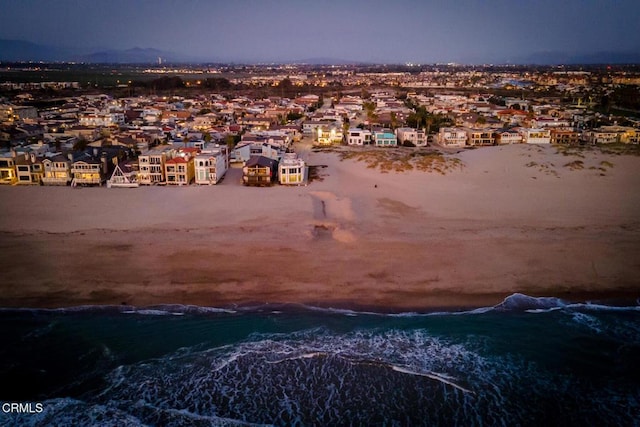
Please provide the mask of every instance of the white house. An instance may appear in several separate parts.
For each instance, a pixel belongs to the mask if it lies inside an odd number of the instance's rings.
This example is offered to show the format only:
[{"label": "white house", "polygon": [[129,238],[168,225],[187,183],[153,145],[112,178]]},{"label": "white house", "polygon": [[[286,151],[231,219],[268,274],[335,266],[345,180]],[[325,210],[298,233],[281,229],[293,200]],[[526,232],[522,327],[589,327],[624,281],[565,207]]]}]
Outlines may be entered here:
[{"label": "white house", "polygon": [[438,135],[438,141],[442,146],[449,147],[464,147],[466,144],[468,138],[467,133],[464,129],[458,128],[445,127],[440,129]]},{"label": "white house", "polygon": [[294,153],[286,153],[283,158],[278,167],[278,175],[280,184],[287,185],[300,185],[306,183],[306,169],[305,162]]},{"label": "white house", "polygon": [[515,130],[509,129],[504,130],[500,130],[495,133],[496,143],[501,145],[506,144],[517,144],[522,143],[523,139],[521,134]]},{"label": "white house", "polygon": [[549,128],[540,129],[542,128],[520,128],[519,131],[522,136],[524,143],[531,144],[550,144],[551,140],[551,136]]},{"label": "white house", "polygon": [[402,127],[395,130],[398,142],[402,145],[405,141],[409,141],[416,146],[427,146],[427,136],[424,130],[415,129],[407,127]]},{"label": "white house", "polygon": [[224,146],[214,146],[212,147],[205,147],[201,153],[195,156],[195,183],[201,185],[215,185],[223,178],[228,168],[229,162],[228,164],[227,148]]},{"label": "white house", "polygon": [[615,126],[604,126],[591,130],[583,132],[583,140],[588,143],[593,144],[627,143],[633,143],[637,144],[640,140],[639,136],[640,132],[636,129],[631,127],[619,126],[613,125]]},{"label": "white house", "polygon": [[366,129],[353,128],[348,131],[347,141],[348,145],[355,145],[359,146],[366,145],[370,145],[372,138],[372,134],[370,130]]}]

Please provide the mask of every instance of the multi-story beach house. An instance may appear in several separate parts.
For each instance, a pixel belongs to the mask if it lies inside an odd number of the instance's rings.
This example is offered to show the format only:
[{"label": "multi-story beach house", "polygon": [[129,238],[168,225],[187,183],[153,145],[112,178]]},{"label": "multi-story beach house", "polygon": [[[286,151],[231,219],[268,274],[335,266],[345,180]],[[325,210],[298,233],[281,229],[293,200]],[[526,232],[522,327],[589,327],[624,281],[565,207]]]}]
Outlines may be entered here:
[{"label": "multi-story beach house", "polygon": [[166,161],[165,166],[165,175],[167,184],[174,185],[188,185],[195,179],[195,156],[199,153],[199,149],[195,148],[184,148],[179,150],[176,156]]},{"label": "multi-story beach house", "polygon": [[278,161],[264,156],[252,156],[245,164],[243,168],[243,184],[247,186],[271,186],[275,181],[276,183],[278,168]]},{"label": "multi-story beach house", "polygon": [[100,186],[110,177],[117,162],[117,155],[115,151],[95,148],[89,151],[80,153],[74,156],[74,160],[71,165],[71,173],[73,178],[71,182],[71,186],[82,185],[95,185]]},{"label": "multi-story beach house", "polygon": [[603,127],[583,132],[583,139],[585,143],[592,144],[611,144],[619,142],[619,132],[615,130],[607,129]]},{"label": "multi-story beach house", "polygon": [[171,146],[159,146],[141,153],[138,158],[139,165],[138,180],[139,183],[145,185],[160,184],[166,182],[165,169],[165,165],[166,161],[174,157],[176,152],[175,148]]},{"label": "multi-story beach house", "polygon": [[44,174],[44,170],[42,160],[35,155],[35,153],[25,153],[16,158],[16,164],[17,184],[38,185],[42,183],[42,179]]},{"label": "multi-story beach house", "polygon": [[634,128],[614,125],[612,126],[604,126],[584,132],[583,135],[583,139],[586,143],[593,144],[631,143],[637,144],[640,140],[640,132]]},{"label": "multi-story beach house", "polygon": [[581,135],[579,132],[571,128],[554,128],[550,130],[550,144],[567,145],[577,145],[580,143]]},{"label": "multi-story beach house", "polygon": [[348,132],[347,141],[348,145],[357,145],[355,146],[370,145],[371,143],[372,135],[371,131],[367,129],[351,128]]},{"label": "multi-story beach house", "polygon": [[422,130],[405,127],[401,127],[395,131],[399,144],[403,145],[407,141],[413,144],[418,147],[427,145],[427,137],[426,133]]},{"label": "multi-story beach house", "polygon": [[328,126],[320,126],[316,128],[315,138],[317,145],[324,146],[341,143],[343,140],[343,131],[341,127],[336,125],[330,125]]},{"label": "multi-story beach house", "polygon": [[463,147],[466,145],[468,136],[466,131],[460,128],[444,127],[445,128],[440,128],[437,139],[440,145],[447,147]]},{"label": "multi-story beach house", "polygon": [[294,153],[286,153],[283,158],[278,167],[278,176],[280,184],[287,185],[300,185],[305,183],[306,175],[306,169],[305,162]]},{"label": "multi-story beach house", "polygon": [[467,135],[468,137],[467,141],[467,145],[472,146],[486,146],[495,144],[495,136],[493,130],[489,129],[466,129]]},{"label": "multi-story beach house", "polygon": [[531,144],[550,144],[551,138],[550,129],[546,128],[520,128],[519,131],[522,136],[524,143]]},{"label": "multi-story beach house", "polygon": [[51,156],[45,158],[42,162],[44,170],[44,174],[42,178],[43,185],[67,185],[72,181],[71,164],[71,159],[59,153],[56,153]]},{"label": "multi-story beach house", "polygon": [[194,159],[195,177],[195,183],[201,185],[215,185],[224,177],[229,165],[229,160],[226,146],[215,146],[211,147],[205,146],[201,153],[197,154]]},{"label": "multi-story beach house", "polygon": [[372,139],[375,146],[382,147],[393,147],[397,146],[397,137],[391,130],[385,129],[378,131],[374,131],[372,135]]},{"label": "multi-story beach house", "polygon": [[521,134],[517,130],[513,129],[502,129],[495,132],[495,137],[496,143],[500,145],[511,144],[521,144],[523,139]]}]

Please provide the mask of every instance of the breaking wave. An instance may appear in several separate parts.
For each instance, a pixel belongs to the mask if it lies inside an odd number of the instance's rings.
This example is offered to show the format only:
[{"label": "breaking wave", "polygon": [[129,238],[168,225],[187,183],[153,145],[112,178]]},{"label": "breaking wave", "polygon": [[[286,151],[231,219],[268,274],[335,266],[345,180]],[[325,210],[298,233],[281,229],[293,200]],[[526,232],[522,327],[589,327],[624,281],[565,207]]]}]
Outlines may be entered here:
[{"label": "breaking wave", "polygon": [[[552,375],[534,364],[524,362],[515,357],[492,355],[481,341],[456,342],[434,336],[426,330],[387,330],[357,331],[341,336],[322,328],[286,334],[254,334],[245,342],[213,348],[191,347],[181,349],[163,357],[130,365],[120,365],[107,375],[105,388],[84,400],[56,399],[45,402],[46,411],[38,415],[14,419],[18,424],[33,425],[46,424],[53,419],[66,425],[170,425],[174,426],[207,425],[442,425],[458,424],[471,425],[509,425],[526,423],[531,420],[561,422],[571,424],[619,419],[640,410],[640,397],[633,393],[617,397],[624,409],[607,405],[613,391],[586,387],[566,377]],[[584,401],[590,401],[588,409],[581,406]]]},{"label": "breaking wave", "polygon": [[[289,305],[270,305],[229,309],[176,305],[145,307],[78,307],[56,310],[11,310],[3,310],[5,345],[0,351],[0,379],[10,378],[14,369],[29,373],[43,362],[36,355],[52,348],[59,352],[60,342],[74,343],[51,367],[84,366],[77,383],[51,387],[43,402],[42,414],[0,414],[0,426],[27,425],[167,425],[171,426],[310,425],[634,425],[640,412],[640,371],[636,368],[640,355],[640,307],[568,302],[557,298],[513,294],[496,306],[456,312],[418,313],[381,313]],[[18,324],[22,329],[10,341],[8,337]]]}]

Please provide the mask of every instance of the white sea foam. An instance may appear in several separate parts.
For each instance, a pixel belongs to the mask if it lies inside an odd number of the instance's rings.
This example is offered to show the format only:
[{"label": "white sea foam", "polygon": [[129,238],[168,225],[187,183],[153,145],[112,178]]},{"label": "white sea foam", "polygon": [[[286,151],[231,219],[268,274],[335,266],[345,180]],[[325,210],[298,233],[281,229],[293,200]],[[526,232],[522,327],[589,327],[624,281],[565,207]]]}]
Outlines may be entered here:
[{"label": "white sea foam", "polygon": [[302,309],[332,314],[339,314],[350,317],[362,316],[405,317],[409,318],[414,317],[460,315],[475,315],[488,313],[494,311],[522,311],[536,314],[563,309],[573,309],[578,308],[592,310],[621,311],[640,311],[640,298],[635,306],[616,306],[586,302],[582,303],[569,303],[557,297],[534,297],[519,293],[514,293],[495,306],[477,308],[468,310],[409,312],[388,313],[384,312],[362,311],[348,309],[291,304],[272,305],[268,304],[263,305],[228,308],[173,304],[145,307],[137,307],[129,305],[86,305],[51,309],[41,308],[0,308],[0,312],[22,311],[35,312],[92,312],[113,311],[125,313],[152,314],[156,311],[164,311],[174,315],[189,314],[233,314],[269,311],[274,314],[280,314]]},{"label": "white sea foam", "polygon": [[[176,314],[169,311],[153,309],[137,309],[135,310],[130,310],[122,311],[123,314],[130,314],[145,315],[160,316],[164,316]],[[177,313],[180,314],[182,313]]]},{"label": "white sea foam", "polygon": [[555,311],[561,310],[565,307],[552,307],[550,308],[528,309],[524,312],[535,314],[547,313]]},{"label": "white sea foam", "polygon": [[[207,425],[244,425],[250,422],[281,425],[302,424],[334,425],[344,423],[356,425],[376,424],[376,420],[403,420],[410,424],[474,424],[474,420],[493,425],[527,423],[532,409],[525,403],[530,400],[543,401],[555,408],[554,393],[568,393],[569,402],[573,402],[574,385],[565,377],[558,377],[538,368],[535,363],[517,356],[496,356],[484,352],[486,344],[467,335],[460,340],[443,339],[424,329],[357,329],[341,335],[323,327],[288,333],[253,333],[243,342],[208,348],[199,345],[184,348],[162,357],[116,368],[106,378],[106,387],[89,402],[77,407],[67,407],[66,412],[88,410],[100,415],[101,408],[113,408],[147,425],[203,423]],[[565,318],[572,322],[599,322],[598,314],[579,315]],[[415,324],[442,325],[442,319],[424,322],[418,318]],[[610,416],[606,405],[599,405],[596,413]],[[388,323],[405,325],[410,322],[392,320]]]},{"label": "white sea foam", "polygon": [[568,305],[567,308],[576,309],[590,310],[595,311],[603,311],[622,312],[627,311],[631,312],[640,311],[640,305],[636,306],[614,306],[601,304],[587,303],[577,303]]},{"label": "white sea foam", "polygon": [[[243,341],[207,348],[205,343],[184,347],[163,356],[117,367],[106,377],[104,390],[91,396],[91,401],[71,403],[50,414],[75,425],[100,425],[94,418],[77,418],[77,413],[84,412],[108,418],[104,408],[114,408],[116,419],[135,420],[121,425],[189,425],[195,422],[230,425],[254,422],[282,425],[301,424],[334,425],[344,423],[355,425],[376,424],[375,420],[403,420],[407,424],[508,424],[526,424],[532,413],[528,401],[544,402],[557,410],[562,408],[562,398],[571,405],[577,392],[595,403],[587,410],[596,415],[592,420],[606,420],[617,415],[617,407],[637,409],[632,396],[617,386],[613,396],[596,394],[564,376],[541,368],[525,355],[530,351],[536,353],[536,347],[507,342],[497,355],[493,351],[493,337],[500,342],[502,331],[512,327],[508,320],[515,318],[517,327],[558,325],[562,328],[577,328],[586,341],[599,329],[598,343],[611,337],[623,344],[640,342],[640,331],[635,307],[627,314],[608,313],[609,307],[585,304],[569,304],[562,306],[526,309],[530,314],[561,310],[561,315],[521,316],[488,316],[478,323],[487,334],[476,329],[476,318],[459,317],[449,323],[446,316],[454,313],[409,313],[394,315],[387,319],[361,317],[353,320],[341,319],[339,329],[345,326],[349,332],[339,333],[327,326],[292,332],[250,333]],[[187,312],[186,306],[155,306],[140,309]],[[280,326],[292,319],[271,316],[273,306],[261,312]],[[495,309],[484,308],[455,314],[481,315]],[[316,316],[311,318],[331,319],[330,326],[339,316]],[[254,315],[263,326],[263,315],[247,314],[248,322]],[[101,348],[105,357],[112,358],[109,348]],[[124,307],[117,310],[136,312],[136,307]],[[616,399],[616,406],[607,405],[607,399]],[[393,318],[405,315],[416,320]],[[450,332],[455,339],[442,338]],[[544,338],[530,337],[543,343]]]},{"label": "white sea foam", "polygon": [[505,298],[500,304],[493,307],[497,310],[504,311],[521,311],[559,308],[566,307],[567,303],[563,300],[555,297],[534,297],[519,293],[515,293]]},{"label": "white sea foam", "polygon": [[414,371],[400,366],[390,365],[391,369],[397,372],[412,375],[426,377],[443,383],[449,385],[462,391],[468,393],[475,394],[474,392],[459,385],[449,380],[450,376],[441,376],[431,372],[420,372]]},{"label": "white sea foam", "polygon": [[[160,402],[173,402],[190,396],[180,406],[190,413],[209,414],[212,409],[215,416],[234,419],[241,414],[261,414],[272,406],[280,408],[275,419],[257,419],[263,422],[286,424],[295,418],[306,424],[312,419],[302,417],[306,410],[325,415],[328,423],[338,423],[346,408],[362,408],[362,413],[352,409],[357,424],[366,423],[368,410],[371,399],[380,403],[382,414],[386,405],[396,405],[392,400],[403,401],[416,391],[413,387],[403,388],[404,381],[397,374],[429,379],[432,383],[423,383],[424,393],[449,395],[456,392],[473,395],[472,389],[455,378],[468,375],[467,368],[480,369],[487,362],[461,344],[450,343],[434,337],[423,331],[388,331],[383,333],[358,331],[342,336],[333,334],[321,328],[288,334],[255,334],[249,342],[206,350],[188,349],[151,362],[118,368],[109,379],[110,386],[102,398],[127,403],[134,395],[146,405],[156,405]],[[371,389],[362,390],[361,384],[372,382],[379,384]],[[220,399],[230,402],[224,413]],[[428,408],[423,408],[423,416],[429,413]],[[461,395],[446,404],[462,399]],[[190,390],[199,390],[195,395]]]}]

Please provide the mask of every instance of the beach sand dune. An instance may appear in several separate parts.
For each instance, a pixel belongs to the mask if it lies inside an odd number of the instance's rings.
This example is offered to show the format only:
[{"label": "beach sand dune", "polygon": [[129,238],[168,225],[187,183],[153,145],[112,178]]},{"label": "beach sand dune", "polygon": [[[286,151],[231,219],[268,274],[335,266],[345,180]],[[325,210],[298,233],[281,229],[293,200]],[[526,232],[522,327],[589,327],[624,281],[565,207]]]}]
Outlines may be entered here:
[{"label": "beach sand dune", "polygon": [[1,306],[56,307],[89,304],[191,304],[207,306],[284,302],[400,310],[491,305],[514,292],[579,299],[614,297],[638,298],[640,291],[640,197],[640,157],[608,155],[592,151],[566,156],[553,148],[521,145],[470,150],[457,154],[464,166],[444,175],[417,171],[383,173],[353,160],[341,160],[337,153],[309,152],[308,163],[327,165],[324,179],[302,187],[251,188],[234,185],[206,187],[114,189],[98,188],[0,187]]}]

